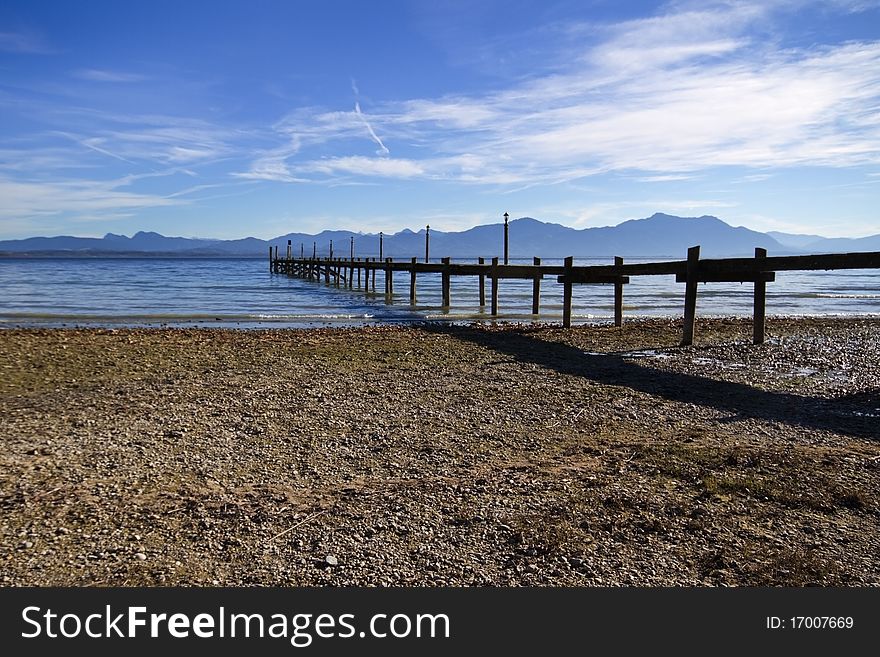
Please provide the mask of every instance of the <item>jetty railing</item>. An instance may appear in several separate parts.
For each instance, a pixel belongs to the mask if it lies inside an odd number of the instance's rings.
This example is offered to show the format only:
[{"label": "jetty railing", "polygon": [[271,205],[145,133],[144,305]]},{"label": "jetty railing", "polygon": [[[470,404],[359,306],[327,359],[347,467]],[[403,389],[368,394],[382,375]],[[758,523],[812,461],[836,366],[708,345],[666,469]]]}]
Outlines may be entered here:
[{"label": "jetty railing", "polygon": [[482,257],[475,263],[454,263],[447,257],[435,262],[419,262],[416,257],[404,260],[353,257],[353,244],[349,258],[318,257],[313,248],[312,257],[292,257],[290,243],[285,258],[279,258],[277,246],[269,249],[270,272],[317,281],[324,280],[325,284],[352,289],[356,286],[368,293],[376,291],[376,271],[384,272],[384,294],[393,296],[394,272],[409,272],[409,302],[415,305],[418,274],[441,274],[442,306],[450,306],[451,278],[458,276],[478,276],[479,306],[486,306],[485,281],[489,278],[491,315],[498,316],[499,281],[505,279],[532,280],[532,314],[539,314],[541,282],[545,276],[554,276],[563,287],[563,327],[571,327],[573,286],[583,284],[606,284],[614,286],[614,326],[623,326],[623,289],[633,276],[675,275],[677,282],[685,283],[682,346],[694,343],[698,283],[723,282],[753,283],[753,342],[758,345],[765,340],[766,284],[775,281],[776,271],[842,270],[847,269],[880,269],[880,252],[870,252],[785,256],[768,256],[765,249],[757,247],[753,258],[700,259],[700,246],[690,247],[685,260],[625,264],[623,257],[615,257],[612,265],[574,265],[574,257],[565,258],[562,265],[543,265],[540,258],[533,258],[533,264],[502,264],[496,256],[488,262]]}]

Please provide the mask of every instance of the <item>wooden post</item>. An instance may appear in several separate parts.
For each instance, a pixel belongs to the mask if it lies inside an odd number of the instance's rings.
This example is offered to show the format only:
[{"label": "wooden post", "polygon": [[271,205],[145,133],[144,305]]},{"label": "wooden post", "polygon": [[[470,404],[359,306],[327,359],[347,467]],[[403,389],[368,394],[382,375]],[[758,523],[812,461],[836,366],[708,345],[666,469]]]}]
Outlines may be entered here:
[{"label": "wooden post", "polygon": [[334,284],[336,288],[340,287],[340,282],[342,270],[341,264],[337,260],[337,264],[334,265]]},{"label": "wooden post", "polygon": [[[754,285],[753,329],[753,344],[761,344],[764,342],[766,311],[766,283],[759,274],[756,278]],[[768,251],[765,248],[755,247],[755,258],[759,261],[765,259]]]},{"label": "wooden post", "polygon": [[[358,266],[357,269],[357,285],[359,289],[362,285],[361,280],[362,267]],[[358,259],[358,262],[360,262],[360,259]]]},{"label": "wooden post", "polygon": [[698,284],[698,270],[700,247],[699,245],[688,249],[686,272],[685,306],[684,310],[683,333],[681,346],[689,346],[693,344],[695,327],[695,319]]},{"label": "wooden post", "polygon": [[505,265],[509,264],[508,254],[509,252],[509,228],[508,223],[509,215],[506,211],[503,216],[504,216],[504,227],[503,250],[503,259]]},{"label": "wooden post", "polygon": [[379,236],[379,262],[383,261],[383,233],[384,232],[380,231]]},{"label": "wooden post", "polygon": [[[479,273],[479,304],[481,307],[485,306],[485,276],[483,273]],[[478,257],[478,264],[482,265],[486,263],[483,257]]]},{"label": "wooden post", "polygon": [[[622,326],[623,288],[623,283],[619,280],[614,283],[615,296],[614,299],[614,324],[617,328]],[[622,257],[616,257],[614,259],[614,263],[616,267],[622,267],[624,261]],[[620,272],[618,272],[618,276],[621,276]]]},{"label": "wooden post", "polygon": [[330,267],[329,260],[327,260],[324,268],[325,280],[325,284],[329,285],[330,281]]},{"label": "wooden post", "polygon": [[275,245],[275,259],[277,262],[278,258],[278,247],[279,246]]},{"label": "wooden post", "polygon": [[430,230],[430,226],[426,224],[425,245],[425,262],[428,263],[429,261],[429,250]]},{"label": "wooden post", "polygon": [[450,261],[450,257],[445,257],[440,260],[444,266],[443,270],[441,274],[442,280],[442,305],[447,308],[450,304],[450,280],[451,278],[449,269]]},{"label": "wooden post", "polygon": [[391,267],[392,258],[386,258],[386,272],[385,276],[386,290],[386,294],[391,295],[393,294],[393,273]]},{"label": "wooden post", "polygon": [[291,257],[291,241],[289,238],[287,241],[287,245],[286,260],[290,261]]},{"label": "wooden post", "polygon": [[416,270],[415,266],[417,261],[417,259],[414,255],[411,260],[412,268],[410,272],[410,303],[414,305],[416,302]]},{"label": "wooden post", "polygon": [[304,243],[301,243],[301,254],[300,259],[303,260],[304,260]]},{"label": "wooden post", "polygon": [[273,264],[272,251],[272,247],[270,244],[269,249],[269,258],[270,272],[273,272]]},{"label": "wooden post", "polygon": [[316,242],[313,242],[313,253],[312,258],[315,259],[316,259]]},{"label": "wooden post", "polygon": [[533,285],[532,314],[535,315],[539,314],[540,295],[540,290],[542,275],[540,271],[541,258],[537,257],[533,257],[533,264],[537,267],[534,278]]},{"label": "wooden post", "polygon": [[565,275],[566,279],[563,286],[563,328],[571,328],[572,300],[572,285],[570,278],[573,266],[573,256],[565,257],[564,266],[566,271]]},{"label": "wooden post", "polygon": [[492,257],[491,270],[490,276],[492,280],[491,287],[491,314],[494,316],[498,314],[498,290],[499,282],[497,270],[498,266],[498,257]]},{"label": "wooden post", "polygon": [[372,260],[374,264],[372,268],[372,289],[375,294],[376,286],[376,268],[375,264],[376,260],[374,257]]}]

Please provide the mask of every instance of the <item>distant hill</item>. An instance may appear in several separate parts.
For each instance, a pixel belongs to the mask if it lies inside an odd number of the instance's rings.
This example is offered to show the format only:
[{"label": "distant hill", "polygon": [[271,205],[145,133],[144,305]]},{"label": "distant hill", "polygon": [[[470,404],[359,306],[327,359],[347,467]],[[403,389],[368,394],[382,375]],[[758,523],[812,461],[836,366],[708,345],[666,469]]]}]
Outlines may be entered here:
[{"label": "distant hill", "polygon": [[[571,255],[578,257],[683,257],[690,246],[701,245],[701,256],[751,256],[755,247],[764,247],[772,254],[880,250],[880,235],[859,239],[828,239],[817,236],[780,233],[767,234],[732,226],[713,216],[681,217],[658,213],[647,218],[625,221],[617,226],[577,229],[528,217],[511,220],[509,226],[509,253],[512,258],[528,257],[559,258]],[[45,237],[0,241],[0,255],[68,255],[91,256],[125,255],[130,256],[168,255],[184,257],[210,256],[266,257],[268,248],[276,246],[283,257],[290,239],[293,255],[317,253],[326,257],[332,239],[335,256],[349,256],[353,236],[356,257],[378,257],[379,235],[327,230],[318,234],[292,233],[267,241],[251,237],[234,240],[199,239],[164,236],[154,232],[139,232],[131,237],[109,233],[102,238],[82,238],[69,236]],[[430,231],[430,257],[490,257],[503,255],[503,225],[498,223],[456,232]],[[383,256],[397,258],[425,256],[425,229],[414,231],[407,229],[383,237]]]},{"label": "distant hill", "polygon": [[853,252],[876,251],[880,250],[880,234],[861,238],[827,238],[816,235],[792,234],[772,231],[767,233],[784,246],[802,251],[813,253],[836,252]]}]

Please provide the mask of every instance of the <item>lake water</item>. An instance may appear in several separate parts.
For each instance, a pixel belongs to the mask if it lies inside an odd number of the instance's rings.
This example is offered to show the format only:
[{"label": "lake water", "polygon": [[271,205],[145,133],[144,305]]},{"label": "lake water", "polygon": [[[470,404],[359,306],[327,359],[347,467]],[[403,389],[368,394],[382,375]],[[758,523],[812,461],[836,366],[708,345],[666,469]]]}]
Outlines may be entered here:
[{"label": "lake water", "polygon": [[[466,322],[492,319],[487,308],[478,307],[478,277],[452,277],[450,308],[441,307],[440,274],[419,275],[417,304],[409,304],[409,273],[396,273],[394,298],[386,299],[381,272],[377,273],[377,293],[345,289],[269,273],[267,259],[81,258],[0,258],[0,326],[215,326],[258,328],[417,322],[431,320]],[[776,282],[767,284],[767,312],[771,315],[880,315],[880,270],[849,270],[833,272],[778,272]],[[674,276],[634,276],[624,290],[624,318],[682,316],[684,284],[676,283]],[[562,321],[562,286],[548,275],[541,285],[541,315],[531,315],[531,281],[500,280],[498,321]],[[697,308],[698,316],[752,316],[752,284],[709,283],[700,285]],[[609,285],[575,285],[573,323],[608,322],[613,318],[613,287]],[[612,258],[575,260],[575,264],[612,264]],[[548,258],[543,264],[562,264]],[[491,284],[486,280],[487,301]],[[532,260],[512,261],[530,264]]]}]

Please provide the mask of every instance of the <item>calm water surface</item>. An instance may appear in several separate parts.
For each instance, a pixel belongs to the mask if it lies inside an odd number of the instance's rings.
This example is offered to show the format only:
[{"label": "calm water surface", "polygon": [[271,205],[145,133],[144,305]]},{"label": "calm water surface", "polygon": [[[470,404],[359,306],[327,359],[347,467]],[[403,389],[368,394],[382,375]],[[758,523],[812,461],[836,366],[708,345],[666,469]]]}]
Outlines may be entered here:
[{"label": "calm water surface", "polygon": [[[393,299],[385,298],[382,272],[377,273],[377,294],[333,287],[270,273],[267,259],[82,258],[0,258],[0,326],[182,326],[203,325],[257,328],[416,322],[428,320],[466,322],[491,319],[487,308],[478,307],[478,277],[453,277],[450,308],[441,307],[440,274],[419,275],[417,304],[409,304],[409,273],[395,274]],[[778,315],[880,315],[880,272],[873,270],[849,270],[834,272],[778,272],[776,283],[768,283],[767,313]],[[624,318],[682,316],[684,285],[675,282],[674,276],[633,277],[624,290]],[[498,321],[562,321],[562,287],[549,275],[541,287],[541,315],[531,315],[531,281],[501,280]],[[751,316],[752,284],[700,284],[697,316]],[[604,322],[613,318],[613,287],[609,285],[574,285],[573,323]],[[575,259],[575,264],[612,264],[612,258]],[[562,264],[548,258],[543,264]]]}]

